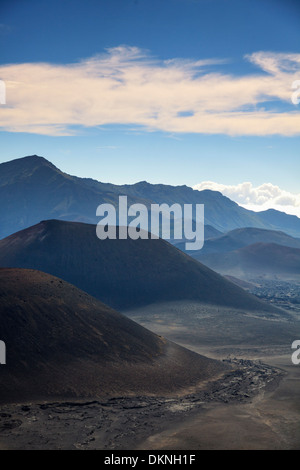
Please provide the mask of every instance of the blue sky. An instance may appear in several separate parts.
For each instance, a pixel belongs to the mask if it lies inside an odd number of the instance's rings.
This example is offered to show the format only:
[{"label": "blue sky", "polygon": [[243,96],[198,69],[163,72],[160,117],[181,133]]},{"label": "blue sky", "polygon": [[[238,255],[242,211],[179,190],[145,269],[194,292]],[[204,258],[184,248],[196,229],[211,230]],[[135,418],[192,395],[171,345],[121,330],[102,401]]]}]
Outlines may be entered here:
[{"label": "blue sky", "polygon": [[6,105],[0,105],[0,162],[32,154],[42,155],[67,173],[118,183],[132,183],[143,180],[156,183],[196,185],[202,182],[216,183],[232,187],[248,181],[253,185],[252,198],[239,203],[259,204],[256,189],[267,183],[282,190],[276,195],[286,202],[287,211],[299,203],[300,149],[300,106],[291,103],[292,83],[300,78],[300,2],[296,0],[142,0],[2,0],[0,6],[0,78],[6,83]]}]

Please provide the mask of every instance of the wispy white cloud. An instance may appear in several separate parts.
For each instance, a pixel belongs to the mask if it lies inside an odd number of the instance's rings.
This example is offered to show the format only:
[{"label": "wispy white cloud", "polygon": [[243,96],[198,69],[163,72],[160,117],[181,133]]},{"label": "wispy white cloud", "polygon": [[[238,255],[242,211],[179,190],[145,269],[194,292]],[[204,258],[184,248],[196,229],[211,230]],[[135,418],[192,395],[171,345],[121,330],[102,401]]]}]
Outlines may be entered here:
[{"label": "wispy white cloud", "polygon": [[263,211],[271,208],[300,217],[300,193],[292,193],[270,183],[265,183],[256,187],[250,182],[245,182],[235,185],[226,185],[210,181],[204,181],[194,186],[194,189],[200,190],[209,189],[220,192],[236,202],[240,205],[248,209],[256,211]]},{"label": "wispy white cloud", "polygon": [[[6,106],[0,106],[0,127],[4,130],[15,132],[29,132],[52,135],[74,135],[80,128],[114,124],[137,125],[147,130],[161,130],[171,134],[186,133],[196,133],[238,135],[269,135],[276,134],[291,136],[300,134],[300,113],[298,107],[291,105],[292,83],[300,76],[300,54],[281,54],[258,52],[245,58],[257,66],[257,73],[243,76],[236,76],[213,71],[210,67],[214,63],[214,69],[222,62],[217,59],[205,60],[177,60],[158,61],[139,48],[121,46],[109,50],[105,53],[74,64],[59,65],[46,63],[27,63],[0,66],[0,78],[5,81],[7,91]],[[270,103],[275,100],[291,106],[282,112],[276,108],[270,110]],[[267,101],[269,106],[265,109]]]}]

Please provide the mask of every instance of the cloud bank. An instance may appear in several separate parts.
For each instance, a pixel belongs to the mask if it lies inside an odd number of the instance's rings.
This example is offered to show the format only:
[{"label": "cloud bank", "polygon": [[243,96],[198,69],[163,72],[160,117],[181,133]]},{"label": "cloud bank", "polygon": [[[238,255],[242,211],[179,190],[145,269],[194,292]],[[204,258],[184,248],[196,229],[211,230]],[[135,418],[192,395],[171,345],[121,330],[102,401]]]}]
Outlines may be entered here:
[{"label": "cloud bank", "polygon": [[300,217],[300,193],[296,194],[286,191],[270,183],[265,183],[255,188],[251,182],[245,182],[235,185],[225,185],[210,181],[204,181],[194,186],[193,189],[202,190],[209,189],[221,192],[223,194],[247,209],[258,211],[266,210],[271,208]]},{"label": "cloud bank", "polygon": [[173,133],[194,133],[261,136],[277,134],[291,136],[300,135],[300,113],[298,107],[291,104],[292,84],[299,78],[300,66],[300,54],[277,54],[269,52],[258,52],[244,57],[258,68],[256,73],[238,76],[212,71],[210,65],[218,66],[222,60],[156,60],[138,48],[122,46],[108,50],[103,54],[71,64],[27,63],[0,66],[0,77],[6,84],[6,105],[0,107],[0,128],[5,131],[34,133],[50,135],[74,135],[82,128],[114,124],[137,125],[147,130],[158,130]]}]

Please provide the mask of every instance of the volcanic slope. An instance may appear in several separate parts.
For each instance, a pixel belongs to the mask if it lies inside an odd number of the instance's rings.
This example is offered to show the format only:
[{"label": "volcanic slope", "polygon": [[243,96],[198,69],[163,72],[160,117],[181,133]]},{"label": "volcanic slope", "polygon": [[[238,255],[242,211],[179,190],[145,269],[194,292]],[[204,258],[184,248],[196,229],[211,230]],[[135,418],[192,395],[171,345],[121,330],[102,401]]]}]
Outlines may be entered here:
[{"label": "volcanic slope", "polygon": [[257,243],[226,253],[213,253],[201,256],[201,261],[211,268],[223,274],[227,274],[246,279],[261,276],[265,276],[275,278],[300,279],[300,249],[280,245],[273,243]]},{"label": "volcanic slope", "polygon": [[221,373],[226,367],[220,362],[206,358],[174,344],[151,332],[68,283],[56,277],[34,270],[0,268],[0,337],[6,346],[6,364],[0,367],[0,402],[25,402],[39,400],[97,398],[127,394],[173,394],[186,387],[190,387]]},{"label": "volcanic slope", "polygon": [[145,305],[158,302],[188,299],[212,304],[252,310],[270,312],[276,311],[275,307],[263,302],[192,258],[162,239],[112,239],[100,240],[96,235],[96,226],[80,223],[52,220],[43,222],[14,234],[0,241],[0,266],[36,269],[56,276],[69,282],[118,310]]},{"label": "volcanic slope", "polygon": [[196,259],[201,260],[201,256],[205,254],[216,253],[223,253],[233,251],[247,246],[257,244],[255,243],[275,244],[300,249],[300,239],[291,237],[283,232],[270,230],[251,228],[236,229],[227,233],[214,238],[206,240],[205,244],[202,250],[189,252],[190,255]]}]

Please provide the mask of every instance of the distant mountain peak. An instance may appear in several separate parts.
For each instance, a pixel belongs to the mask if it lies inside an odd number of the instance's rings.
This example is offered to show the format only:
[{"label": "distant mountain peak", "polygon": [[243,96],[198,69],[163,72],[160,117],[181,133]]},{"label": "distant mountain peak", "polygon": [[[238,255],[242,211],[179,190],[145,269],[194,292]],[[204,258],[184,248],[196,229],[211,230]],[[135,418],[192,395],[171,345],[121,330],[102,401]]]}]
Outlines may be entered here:
[{"label": "distant mountain peak", "polygon": [[242,207],[220,192],[207,189],[199,191],[185,185],[175,186],[157,183],[153,184],[144,180],[133,184],[118,185],[72,175],[62,171],[44,157],[34,154],[0,164],[0,214],[1,218],[0,239],[23,228],[31,226],[45,219],[57,219],[68,220],[97,224],[96,209],[100,203],[110,203],[117,207],[119,195],[128,195],[129,204],[138,203],[145,204],[148,208],[152,203],[159,204],[165,203],[170,206],[175,203],[180,204],[205,204],[205,224],[210,225],[220,232],[227,232],[234,229],[244,227],[256,227],[261,229],[278,230],[283,231],[294,237],[300,237],[300,219],[295,216],[289,215],[273,210],[262,212],[253,212]]},{"label": "distant mountain peak", "polygon": [[23,157],[8,161],[1,164],[2,169],[6,168],[7,169],[11,169],[17,172],[22,172],[25,170],[30,170],[34,168],[43,167],[47,167],[57,170],[55,171],[60,171],[55,165],[45,158],[41,156],[35,155],[30,155]]},{"label": "distant mountain peak", "polygon": [[31,161],[34,162],[47,163],[54,166],[52,163],[45,158],[41,156],[35,154],[33,155],[29,155],[22,157],[19,158],[8,163],[18,162],[22,162],[23,161],[27,163]]},{"label": "distant mountain peak", "polygon": [[54,164],[45,158],[41,156],[37,155],[30,155],[23,158],[26,162],[30,162],[41,165],[46,165],[50,167],[54,168],[59,171],[60,171]]},{"label": "distant mountain peak", "polygon": [[144,180],[142,181],[140,181],[134,184],[137,186],[149,186],[150,184],[148,181]]},{"label": "distant mountain peak", "polygon": [[22,158],[34,159],[37,159],[46,160],[45,158],[36,154],[32,154],[34,155],[29,155]]}]

